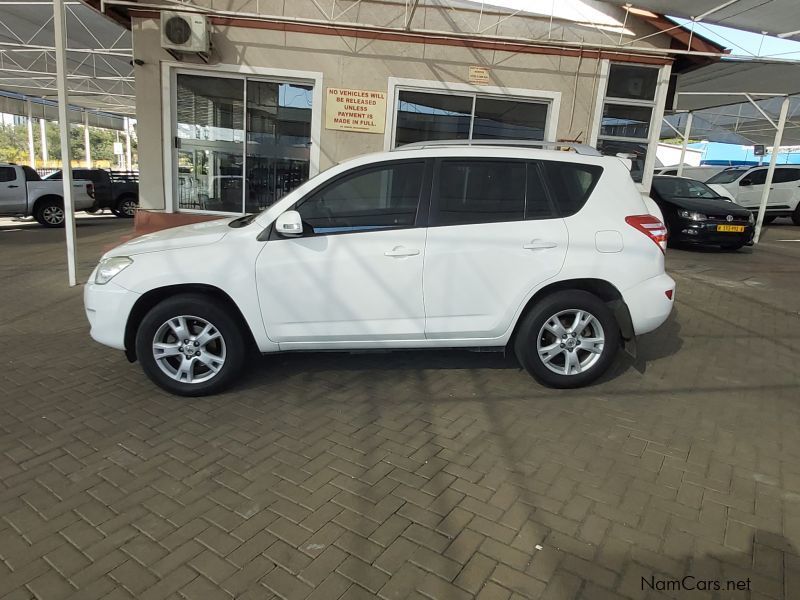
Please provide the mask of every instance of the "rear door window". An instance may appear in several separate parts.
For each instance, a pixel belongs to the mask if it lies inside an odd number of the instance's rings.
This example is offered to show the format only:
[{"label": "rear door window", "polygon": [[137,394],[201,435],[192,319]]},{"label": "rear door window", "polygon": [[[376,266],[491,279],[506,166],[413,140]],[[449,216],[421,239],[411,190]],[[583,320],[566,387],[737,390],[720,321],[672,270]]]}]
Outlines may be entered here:
[{"label": "rear door window", "polygon": [[0,183],[10,182],[15,181],[16,177],[15,169],[12,167],[0,167]]},{"label": "rear door window", "polygon": [[775,170],[773,177],[773,183],[786,183],[795,182],[800,180],[800,169],[786,168],[781,168]]},{"label": "rear door window", "polygon": [[520,221],[525,219],[526,173],[526,161],[518,160],[447,159],[440,161],[435,186],[435,207],[431,215],[431,225],[461,225],[483,223]]},{"label": "rear door window", "polygon": [[41,178],[36,171],[32,168],[28,166],[21,166],[22,169],[25,176],[26,181],[30,182],[34,182],[41,181]]},{"label": "rear door window", "polygon": [[585,204],[595,187],[603,171],[602,166],[577,163],[548,161],[544,163],[550,190],[560,216],[567,217],[576,214]]}]

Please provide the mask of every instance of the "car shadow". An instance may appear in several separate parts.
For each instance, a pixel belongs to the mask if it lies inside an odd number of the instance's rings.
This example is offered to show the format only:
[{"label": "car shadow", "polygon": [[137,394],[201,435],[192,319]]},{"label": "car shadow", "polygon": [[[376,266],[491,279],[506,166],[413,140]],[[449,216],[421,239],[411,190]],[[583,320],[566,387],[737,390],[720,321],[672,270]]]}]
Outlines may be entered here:
[{"label": "car shadow", "polygon": [[[322,377],[335,372],[339,377],[329,378],[333,386],[336,379],[344,386],[354,377],[382,371],[387,373],[400,371],[421,373],[457,371],[470,372],[482,370],[503,370],[527,375],[511,351],[477,351],[465,349],[416,349],[412,350],[372,350],[360,352],[293,352],[253,356],[246,372],[234,389],[246,389],[257,386],[278,384],[310,375]],[[669,318],[658,330],[637,338],[637,355],[635,359],[621,349],[608,371],[592,385],[596,385],[615,380],[632,368],[641,373],[645,373],[648,364],[673,355],[679,351],[683,344],[680,334],[680,327],[674,310]]]},{"label": "car shadow", "polygon": [[648,364],[670,357],[677,353],[683,345],[683,340],[680,334],[681,326],[677,317],[679,311],[676,305],[665,323],[653,332],[637,337],[636,344],[636,356],[634,357],[624,351],[620,352],[611,367],[603,376],[598,379],[597,383],[607,382],[616,379],[632,368],[642,374],[646,373]]}]

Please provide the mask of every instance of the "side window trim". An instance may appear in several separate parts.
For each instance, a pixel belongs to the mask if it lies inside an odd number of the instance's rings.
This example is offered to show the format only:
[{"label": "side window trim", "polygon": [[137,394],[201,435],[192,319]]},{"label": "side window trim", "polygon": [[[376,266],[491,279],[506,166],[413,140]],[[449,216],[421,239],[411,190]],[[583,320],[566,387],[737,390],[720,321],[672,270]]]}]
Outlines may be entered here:
[{"label": "side window trim", "polygon": [[[392,227],[384,230],[393,231],[426,227],[430,206],[432,170],[433,159],[419,158],[407,158],[395,160],[388,160],[371,163],[343,172],[310,191],[285,210],[297,210],[302,204],[316,195],[352,176],[390,166],[418,163],[423,165],[423,177],[417,202],[417,208],[414,225],[410,226]],[[266,230],[261,232],[258,237],[259,241],[265,240],[274,241],[294,239],[298,238],[287,238],[277,234],[273,223]],[[314,237],[346,235],[382,231],[378,228],[366,228],[346,231],[318,233]],[[299,238],[308,237],[304,235]]]}]

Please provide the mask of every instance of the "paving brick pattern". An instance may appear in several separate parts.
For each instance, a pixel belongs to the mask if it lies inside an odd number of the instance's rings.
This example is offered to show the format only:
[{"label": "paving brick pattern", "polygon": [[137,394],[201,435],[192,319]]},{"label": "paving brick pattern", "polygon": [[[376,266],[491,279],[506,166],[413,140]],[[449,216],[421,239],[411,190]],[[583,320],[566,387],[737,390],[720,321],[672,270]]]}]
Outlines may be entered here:
[{"label": "paving brick pattern", "polygon": [[[770,259],[788,269],[761,298],[692,266],[705,259],[733,272],[756,258],[752,253],[701,256],[676,251],[669,257],[679,286],[676,314],[661,330],[642,339],[638,362],[622,358],[601,384],[577,392],[541,389],[507,357],[458,351],[353,355],[311,354],[261,358],[235,390],[209,399],[180,399],[158,391],[121,355],[89,340],[79,290],[65,287],[59,233],[34,229],[0,234],[3,262],[0,298],[0,599],[325,599],[629,599],[662,597],[784,599],[800,597],[800,311],[799,268],[791,255],[776,254]],[[642,587],[642,579],[679,579],[688,574],[699,580],[750,580],[750,592],[656,592]],[[123,232],[121,223],[97,220],[80,227],[82,273],[87,274],[102,246]]]}]

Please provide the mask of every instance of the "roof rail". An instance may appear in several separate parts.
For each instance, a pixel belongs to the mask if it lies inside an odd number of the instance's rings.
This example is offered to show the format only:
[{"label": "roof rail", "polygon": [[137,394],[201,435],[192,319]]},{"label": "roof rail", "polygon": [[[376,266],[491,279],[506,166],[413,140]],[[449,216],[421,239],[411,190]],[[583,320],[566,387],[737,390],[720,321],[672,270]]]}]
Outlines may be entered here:
[{"label": "roof rail", "polygon": [[561,142],[526,140],[500,139],[469,140],[455,139],[453,140],[436,140],[415,142],[396,147],[393,151],[417,149],[447,147],[469,147],[473,146],[488,147],[527,147],[565,151],[573,151],[579,154],[591,156],[603,156],[596,148],[584,144],[569,142]]}]

